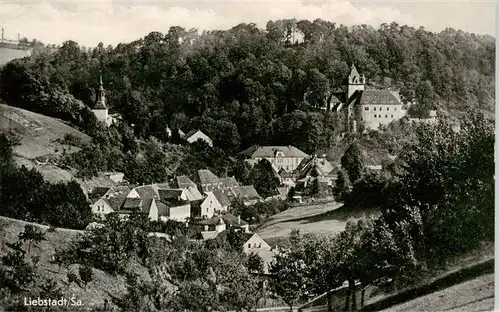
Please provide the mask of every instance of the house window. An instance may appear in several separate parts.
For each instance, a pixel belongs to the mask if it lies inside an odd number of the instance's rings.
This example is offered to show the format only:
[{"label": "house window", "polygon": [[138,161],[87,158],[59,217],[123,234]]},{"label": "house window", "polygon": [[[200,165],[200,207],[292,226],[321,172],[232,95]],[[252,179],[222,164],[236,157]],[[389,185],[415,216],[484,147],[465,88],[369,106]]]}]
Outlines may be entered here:
[{"label": "house window", "polygon": [[260,242],[258,248],[261,248],[261,244]]},{"label": "house window", "polygon": [[258,244],[254,243],[254,248],[258,247],[257,246],[257,245]]},{"label": "house window", "polygon": [[248,248],[251,248],[251,243],[249,243],[248,246]]},{"label": "house window", "polygon": [[363,121],[363,117],[362,116],[360,120]]},{"label": "house window", "polygon": [[389,115],[385,115],[385,118],[389,117],[387,116]]},{"label": "house window", "polygon": [[375,113],[374,118],[377,118],[377,115]]},{"label": "house window", "polygon": [[391,117],[392,118],[394,118],[392,114]]},{"label": "house window", "polygon": [[387,111],[389,111],[389,107],[387,107]]},{"label": "house window", "polygon": [[381,114],[380,116],[379,114],[379,118],[382,118]]}]

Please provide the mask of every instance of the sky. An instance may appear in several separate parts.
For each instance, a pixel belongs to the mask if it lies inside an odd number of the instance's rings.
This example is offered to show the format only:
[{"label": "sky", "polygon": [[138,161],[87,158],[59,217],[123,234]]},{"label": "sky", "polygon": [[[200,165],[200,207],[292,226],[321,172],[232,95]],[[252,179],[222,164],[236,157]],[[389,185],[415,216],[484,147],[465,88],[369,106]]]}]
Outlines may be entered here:
[{"label": "sky", "polygon": [[406,0],[366,0],[362,1],[354,0],[215,0],[152,1],[76,0],[57,1],[4,0],[0,14],[3,18],[6,39],[17,39],[18,33],[30,40],[34,38],[45,43],[59,44],[67,40],[73,40],[84,46],[95,46],[100,42],[113,45],[123,42],[130,42],[143,37],[152,31],[166,33],[171,26],[179,26],[201,30],[228,29],[240,23],[255,23],[263,29],[269,20],[290,18],[314,20],[318,18],[345,25],[367,24],[377,28],[383,23],[397,22],[398,24],[416,27],[424,26],[428,30],[436,32],[449,27],[479,34],[496,35],[496,0],[455,1],[443,0],[426,1]]}]

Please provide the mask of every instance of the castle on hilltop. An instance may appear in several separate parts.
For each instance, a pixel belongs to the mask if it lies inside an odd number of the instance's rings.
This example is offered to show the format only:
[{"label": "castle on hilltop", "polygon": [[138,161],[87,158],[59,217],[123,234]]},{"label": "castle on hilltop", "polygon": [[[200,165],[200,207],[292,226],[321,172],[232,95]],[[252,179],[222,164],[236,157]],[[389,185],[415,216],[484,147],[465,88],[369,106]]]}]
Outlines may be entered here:
[{"label": "castle on hilltop", "polygon": [[353,63],[349,75],[344,81],[343,86],[331,95],[330,102],[333,106],[333,111],[342,111],[345,115],[346,121],[346,131],[355,132],[362,128],[376,130],[382,125],[386,125],[395,120],[399,120],[406,115],[406,111],[398,93],[390,90],[365,90],[366,83],[366,79],[364,75],[360,75]]}]

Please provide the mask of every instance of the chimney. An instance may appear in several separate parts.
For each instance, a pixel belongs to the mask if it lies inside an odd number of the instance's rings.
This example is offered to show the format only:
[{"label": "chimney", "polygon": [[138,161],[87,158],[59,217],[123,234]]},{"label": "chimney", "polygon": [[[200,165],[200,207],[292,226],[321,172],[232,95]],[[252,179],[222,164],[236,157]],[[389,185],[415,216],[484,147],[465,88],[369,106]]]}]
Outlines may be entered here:
[{"label": "chimney", "polygon": [[241,225],[241,217],[239,214],[237,218],[238,218],[238,222],[237,220],[239,226],[240,223]]}]

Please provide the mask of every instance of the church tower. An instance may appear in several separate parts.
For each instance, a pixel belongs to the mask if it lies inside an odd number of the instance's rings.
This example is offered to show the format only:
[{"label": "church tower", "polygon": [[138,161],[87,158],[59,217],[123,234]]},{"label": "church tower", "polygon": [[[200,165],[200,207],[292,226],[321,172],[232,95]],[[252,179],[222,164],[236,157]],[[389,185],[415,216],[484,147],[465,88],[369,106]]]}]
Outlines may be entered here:
[{"label": "church tower", "polygon": [[352,64],[349,76],[348,76],[344,85],[344,90],[346,93],[346,101],[348,101],[354,93],[356,91],[364,91],[366,80],[364,75],[361,76],[358,72],[354,64]]},{"label": "church tower", "polygon": [[99,82],[99,86],[98,91],[96,97],[96,102],[92,110],[98,120],[106,123],[108,119],[108,109],[106,105],[105,91],[103,85],[102,78],[102,74],[100,71]]}]

